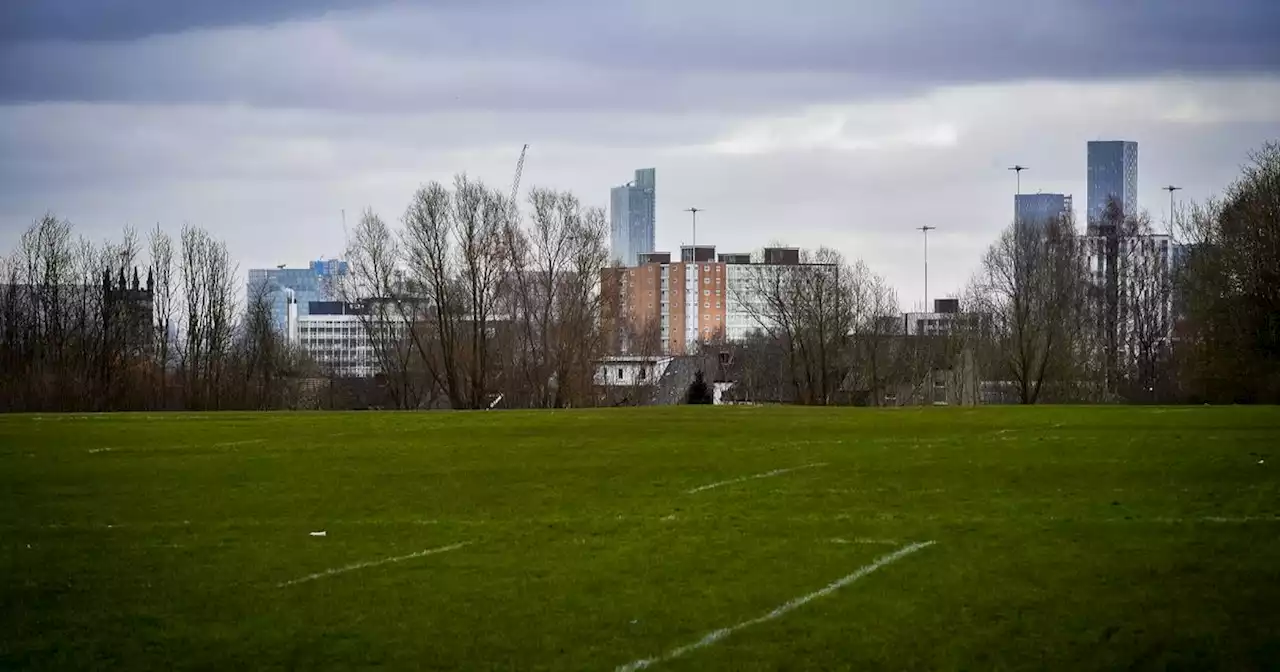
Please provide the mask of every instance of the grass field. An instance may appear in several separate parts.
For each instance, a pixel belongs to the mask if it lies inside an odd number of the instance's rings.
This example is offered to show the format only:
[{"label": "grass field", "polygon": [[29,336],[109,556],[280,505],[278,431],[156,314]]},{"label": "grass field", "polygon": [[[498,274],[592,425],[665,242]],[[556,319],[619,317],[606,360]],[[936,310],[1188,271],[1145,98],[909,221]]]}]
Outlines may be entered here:
[{"label": "grass field", "polygon": [[1013,408],[896,410],[684,408],[557,412],[15,416],[0,418],[0,669],[343,669],[378,666],[433,669],[1072,669],[1277,669],[1280,656],[1280,408]]}]

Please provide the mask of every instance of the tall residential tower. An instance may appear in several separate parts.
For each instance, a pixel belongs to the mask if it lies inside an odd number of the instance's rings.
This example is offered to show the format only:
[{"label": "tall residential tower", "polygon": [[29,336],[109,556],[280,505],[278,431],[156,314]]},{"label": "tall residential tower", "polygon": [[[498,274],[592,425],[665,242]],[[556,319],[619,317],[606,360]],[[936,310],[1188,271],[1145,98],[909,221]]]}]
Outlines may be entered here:
[{"label": "tall residential tower", "polygon": [[1087,145],[1087,231],[1095,234],[1098,222],[1102,219],[1109,200],[1114,198],[1122,209],[1125,216],[1137,215],[1138,143],[1130,141],[1090,141]]},{"label": "tall residential tower", "polygon": [[611,190],[610,212],[611,228],[611,261],[630,267],[638,265],[640,255],[655,251],[655,168],[636,169],[634,181]]}]

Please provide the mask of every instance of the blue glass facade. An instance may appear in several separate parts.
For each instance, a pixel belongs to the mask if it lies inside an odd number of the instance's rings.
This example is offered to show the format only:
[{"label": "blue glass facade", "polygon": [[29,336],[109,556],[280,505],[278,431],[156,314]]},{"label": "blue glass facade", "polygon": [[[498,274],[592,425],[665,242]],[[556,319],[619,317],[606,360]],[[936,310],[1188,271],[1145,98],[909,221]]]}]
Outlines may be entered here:
[{"label": "blue glass facade", "polygon": [[628,266],[637,266],[640,253],[654,252],[656,235],[655,218],[656,194],[656,169],[649,168],[636,170],[633,182],[612,189],[610,201],[611,251],[612,261]]},{"label": "blue glass facade", "polygon": [[331,298],[327,286],[327,280],[347,274],[348,267],[347,262],[338,260],[321,260],[311,262],[307,268],[249,269],[246,296],[253,296],[259,287],[264,287],[270,300],[272,317],[277,329],[283,332],[286,326],[287,312],[284,289],[293,289],[297,300],[299,316],[307,315],[309,303],[313,301],[322,301]]},{"label": "blue glass facade", "polygon": [[1047,228],[1050,222],[1070,216],[1072,211],[1072,199],[1070,195],[1051,193],[1015,195],[1015,211],[1018,224],[1020,228],[1035,230],[1043,230]]},{"label": "blue glass facade", "polygon": [[1089,141],[1087,147],[1087,222],[1090,233],[1094,231],[1106,208],[1108,201],[1113,198],[1119,203],[1126,215],[1137,215],[1138,147],[1135,141]]}]

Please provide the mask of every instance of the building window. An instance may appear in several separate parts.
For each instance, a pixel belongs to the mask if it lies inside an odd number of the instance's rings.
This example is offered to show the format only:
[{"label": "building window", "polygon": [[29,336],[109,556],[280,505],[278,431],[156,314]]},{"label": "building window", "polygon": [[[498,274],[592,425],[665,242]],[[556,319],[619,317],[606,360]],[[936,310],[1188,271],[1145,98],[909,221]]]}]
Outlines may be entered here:
[{"label": "building window", "polygon": [[638,370],[638,380],[644,381],[647,377],[647,370],[643,367]]},{"label": "building window", "polygon": [[704,290],[704,296],[710,296],[710,290]]},{"label": "building window", "polygon": [[709,285],[711,283],[711,279],[709,276],[703,278],[705,284]]},{"label": "building window", "polygon": [[619,380],[622,380],[624,376],[624,372],[622,368],[618,368],[617,371],[617,376]]}]

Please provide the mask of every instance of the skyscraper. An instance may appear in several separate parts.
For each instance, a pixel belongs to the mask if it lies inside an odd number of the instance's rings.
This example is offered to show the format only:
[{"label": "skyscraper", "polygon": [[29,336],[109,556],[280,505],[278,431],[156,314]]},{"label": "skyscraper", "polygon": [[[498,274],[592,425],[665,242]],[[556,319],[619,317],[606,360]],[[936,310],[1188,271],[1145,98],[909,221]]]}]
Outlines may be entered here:
[{"label": "skyscraper", "polygon": [[655,247],[655,168],[636,169],[634,181],[612,189],[610,202],[611,238],[611,260],[626,266],[638,265],[640,254],[653,252]]},{"label": "skyscraper", "polygon": [[1126,216],[1137,214],[1138,146],[1134,141],[1090,141],[1087,145],[1087,226],[1090,233],[1094,232],[1106,209],[1108,201],[1114,197]]},{"label": "skyscraper", "polygon": [[1036,194],[1020,194],[1015,196],[1015,211],[1018,217],[1018,227],[1030,230],[1038,230],[1042,231],[1048,227],[1050,222],[1072,215],[1072,196],[1058,193],[1038,193]]}]

